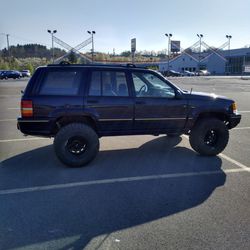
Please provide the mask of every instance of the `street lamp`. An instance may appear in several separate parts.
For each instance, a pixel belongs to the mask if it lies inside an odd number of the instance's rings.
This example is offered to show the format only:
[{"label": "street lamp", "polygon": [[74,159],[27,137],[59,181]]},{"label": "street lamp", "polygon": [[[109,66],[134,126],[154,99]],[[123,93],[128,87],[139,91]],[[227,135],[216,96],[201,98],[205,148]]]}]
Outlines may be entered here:
[{"label": "street lamp", "polygon": [[51,34],[52,40],[52,61],[54,65],[54,34],[58,31],[56,30],[51,31],[53,30],[47,30],[47,32]]},{"label": "street lamp", "polygon": [[94,61],[94,42],[93,35],[97,33],[94,31],[86,31],[91,35],[92,39],[92,48],[91,52],[92,56],[92,64]]},{"label": "street lamp", "polygon": [[199,42],[200,46],[199,51],[199,61],[198,70],[200,70],[200,66],[201,56],[201,39],[203,38],[203,34],[197,34],[197,35],[199,38]]},{"label": "street lamp", "polygon": [[169,74],[169,69],[170,55],[170,46],[172,34],[171,33],[167,34],[166,32],[165,36],[168,37],[168,73],[166,74]]},{"label": "street lamp", "polygon": [[10,35],[9,34],[1,33],[0,34],[1,35],[2,35],[6,36],[7,40],[7,48],[9,60],[10,60],[11,56],[11,53],[9,43],[9,37]]},{"label": "street lamp", "polygon": [[230,55],[230,41],[232,38],[232,36],[230,35],[226,35],[226,37],[228,40],[228,45],[229,57]]},{"label": "street lamp", "polygon": [[226,35],[226,39],[227,37],[229,41],[229,50],[230,48],[230,39],[233,37],[230,35]]},{"label": "street lamp", "polygon": [[231,55],[230,50],[230,41],[232,38],[232,36],[230,35],[226,35],[226,37],[228,40],[228,68],[227,72],[229,73],[230,71],[229,69],[230,65],[229,67],[230,53]]}]

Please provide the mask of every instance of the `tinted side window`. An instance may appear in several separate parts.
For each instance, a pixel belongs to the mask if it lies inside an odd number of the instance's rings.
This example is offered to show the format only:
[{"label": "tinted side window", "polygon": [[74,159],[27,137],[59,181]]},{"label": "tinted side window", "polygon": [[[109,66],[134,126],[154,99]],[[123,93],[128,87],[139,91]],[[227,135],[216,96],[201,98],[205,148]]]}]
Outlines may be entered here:
[{"label": "tinted side window", "polygon": [[91,96],[101,96],[101,72],[99,71],[95,71],[93,72],[92,73],[90,85],[89,94]]},{"label": "tinted side window", "polygon": [[80,72],[79,72],[75,70],[70,70],[72,71],[66,70],[68,71],[48,71],[42,81],[39,93],[41,95],[77,95],[78,93],[80,82]]},{"label": "tinted side window", "polygon": [[128,90],[126,76],[125,72],[111,71],[93,71],[92,74],[89,92],[90,97],[91,96],[127,96],[129,95]]},{"label": "tinted side window", "polygon": [[116,91],[118,94],[118,96],[127,96],[129,95],[128,90],[127,82],[126,80],[126,76],[124,72],[116,72],[116,86],[115,84]]}]

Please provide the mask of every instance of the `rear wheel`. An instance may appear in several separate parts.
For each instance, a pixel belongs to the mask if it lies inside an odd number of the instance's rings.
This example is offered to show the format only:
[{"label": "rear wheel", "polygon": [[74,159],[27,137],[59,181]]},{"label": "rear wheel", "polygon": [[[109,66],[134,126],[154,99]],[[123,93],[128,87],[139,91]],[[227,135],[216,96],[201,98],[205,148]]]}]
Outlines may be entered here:
[{"label": "rear wheel", "polygon": [[57,134],[54,140],[54,146],[55,152],[60,161],[66,165],[72,167],[80,167],[85,165],[95,158],[99,150],[99,139],[95,131],[90,127],[84,124],[78,123],[72,123],[67,125],[60,130]]},{"label": "rear wheel", "polygon": [[168,132],[167,137],[172,138],[179,137],[183,134],[179,133],[169,133]]},{"label": "rear wheel", "polygon": [[197,123],[191,131],[191,133],[189,139],[191,145],[194,150],[200,154],[203,155],[211,156],[216,155],[222,152],[225,148],[228,142],[229,138],[229,134],[228,129],[224,123],[223,121],[213,118],[208,118],[198,121]]}]

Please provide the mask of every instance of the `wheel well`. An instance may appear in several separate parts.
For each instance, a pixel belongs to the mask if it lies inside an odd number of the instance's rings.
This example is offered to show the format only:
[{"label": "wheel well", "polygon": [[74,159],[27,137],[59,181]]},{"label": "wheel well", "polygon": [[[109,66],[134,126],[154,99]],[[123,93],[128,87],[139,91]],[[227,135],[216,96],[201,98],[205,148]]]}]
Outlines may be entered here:
[{"label": "wheel well", "polygon": [[216,118],[222,121],[229,127],[229,120],[227,115],[223,113],[215,112],[207,112],[205,113],[201,113],[197,118],[195,122],[196,124],[198,120],[206,118]]},{"label": "wheel well", "polygon": [[61,128],[71,123],[83,123],[88,125],[89,126],[97,132],[97,127],[95,122],[93,118],[86,116],[64,116],[66,117],[61,117],[57,119],[53,130],[53,134],[56,134],[59,130]]}]

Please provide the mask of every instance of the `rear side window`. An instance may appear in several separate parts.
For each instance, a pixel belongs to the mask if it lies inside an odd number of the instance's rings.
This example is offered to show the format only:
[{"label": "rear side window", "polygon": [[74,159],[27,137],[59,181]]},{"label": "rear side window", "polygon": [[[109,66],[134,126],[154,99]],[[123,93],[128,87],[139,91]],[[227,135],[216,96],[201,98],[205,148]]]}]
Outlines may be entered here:
[{"label": "rear side window", "polygon": [[80,71],[74,70],[69,70],[65,71],[49,71],[47,72],[42,80],[40,87],[39,94],[42,95],[77,95],[79,91],[80,79]]},{"label": "rear side window", "polygon": [[94,96],[101,96],[101,72],[99,71],[95,71],[93,72],[92,73],[91,82],[90,86],[89,95]]}]

